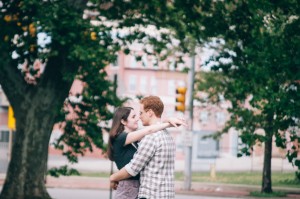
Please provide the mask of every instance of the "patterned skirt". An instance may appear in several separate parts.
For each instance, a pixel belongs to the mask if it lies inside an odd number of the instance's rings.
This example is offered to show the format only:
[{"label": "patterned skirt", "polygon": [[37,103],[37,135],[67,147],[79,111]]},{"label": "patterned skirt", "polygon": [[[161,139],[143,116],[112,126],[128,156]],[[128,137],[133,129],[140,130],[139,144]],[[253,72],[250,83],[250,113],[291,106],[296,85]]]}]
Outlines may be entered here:
[{"label": "patterned skirt", "polygon": [[138,197],[139,187],[140,185],[139,180],[123,180],[121,181],[120,181],[115,192],[115,199],[137,199]]}]

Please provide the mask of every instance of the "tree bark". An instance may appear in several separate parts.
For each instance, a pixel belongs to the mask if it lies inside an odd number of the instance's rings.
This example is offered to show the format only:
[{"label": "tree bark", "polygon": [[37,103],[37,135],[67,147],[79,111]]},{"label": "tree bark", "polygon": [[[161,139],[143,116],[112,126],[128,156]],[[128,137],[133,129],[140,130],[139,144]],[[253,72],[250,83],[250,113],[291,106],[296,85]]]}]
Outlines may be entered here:
[{"label": "tree bark", "polygon": [[[29,198],[36,199],[44,199],[51,198],[47,192],[44,182],[44,176],[46,169],[47,160],[48,152],[48,142],[50,137],[51,129],[50,125],[46,121],[49,116],[45,116],[39,119],[39,121],[45,123],[41,125],[36,122],[33,118],[26,120],[31,120],[33,122],[32,125],[28,125],[23,128],[18,129],[15,136],[15,141],[13,146],[12,157],[8,169],[7,175],[3,189],[0,198],[3,199],[14,199],[12,198],[25,199]],[[30,109],[29,113],[31,116],[34,111]]]},{"label": "tree bark", "polygon": [[17,129],[13,146],[12,154],[12,158],[9,164],[7,174],[0,199],[44,199],[51,198],[47,192],[44,181],[45,173],[47,168],[48,146],[51,133],[54,123],[56,114],[55,111],[50,111],[62,107],[62,102],[60,106],[54,105],[58,103],[52,103],[56,95],[45,91],[43,96],[42,92],[38,93],[34,99],[30,103],[29,98],[31,97],[27,94],[27,102],[23,102],[21,107],[17,109],[22,111],[18,113],[17,124]]},{"label": "tree bark", "polygon": [[[12,150],[12,154],[3,188],[0,197],[0,199],[47,199],[51,198],[46,189],[44,179],[47,167],[48,151],[49,140],[55,121],[58,112],[62,107],[64,101],[68,95],[72,83],[64,82],[61,75],[57,74],[53,77],[57,78],[56,81],[47,81],[37,87],[29,86],[26,93],[23,93],[22,99],[13,99],[16,121],[16,132]],[[9,92],[13,92],[11,89]]]},{"label": "tree bark", "polygon": [[271,167],[272,149],[272,134],[268,133],[266,133],[267,139],[265,142],[264,160],[263,172],[262,179],[262,187],[261,192],[264,193],[270,193],[274,192],[272,190],[271,171]]}]

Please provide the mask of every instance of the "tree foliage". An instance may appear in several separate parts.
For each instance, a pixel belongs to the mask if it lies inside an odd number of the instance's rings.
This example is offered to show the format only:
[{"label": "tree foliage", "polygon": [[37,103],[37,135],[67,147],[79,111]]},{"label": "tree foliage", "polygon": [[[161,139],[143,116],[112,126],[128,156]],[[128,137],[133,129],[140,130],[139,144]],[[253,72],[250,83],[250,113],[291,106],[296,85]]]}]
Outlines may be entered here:
[{"label": "tree foliage", "polygon": [[[63,107],[63,103],[56,109],[52,109],[53,113],[57,115],[55,122],[60,122],[67,121],[63,125],[64,133],[59,142],[58,149],[64,143],[71,147],[65,154],[72,160],[76,161],[76,154],[83,154],[86,149],[92,151],[92,140],[98,148],[103,148],[103,143],[99,121],[105,121],[111,118],[111,112],[108,108],[108,105],[118,106],[122,103],[114,94],[111,82],[107,79],[107,75],[104,67],[110,62],[115,59],[115,53],[119,48],[119,44],[113,43],[109,28],[104,26],[95,26],[90,23],[90,19],[83,17],[83,11],[88,8],[85,1],[33,1],[2,1],[1,23],[1,27],[6,27],[1,29],[1,47],[3,56],[1,58],[2,63],[8,62],[7,66],[2,66],[1,71],[1,84],[8,96],[9,100],[15,109],[23,102],[14,102],[17,100],[11,91],[10,82],[4,78],[10,70],[15,72],[8,78],[15,79],[15,75],[20,77],[17,87],[24,87],[24,90],[18,93],[20,95],[27,95],[26,90],[35,93],[48,81],[53,81],[54,77],[60,78],[69,85],[76,79],[85,83],[84,89],[83,93],[72,93],[73,96],[81,97],[80,102],[73,102],[68,98],[64,100],[65,107],[62,109],[60,117],[58,110]],[[35,60],[40,60],[45,66],[45,70],[40,67],[36,67]],[[66,120],[69,110],[72,110],[76,116]],[[69,92],[70,86],[63,91]],[[87,133],[79,134],[78,131],[83,131]],[[111,51],[107,51],[108,47]],[[68,93],[64,96],[68,97]]]},{"label": "tree foliage", "polygon": [[[231,118],[223,132],[233,127],[241,131],[241,139],[247,146],[241,150],[242,154],[250,155],[252,146],[258,141],[265,143],[265,153],[262,192],[272,192],[271,183],[271,169],[272,141],[274,136],[276,145],[283,148],[291,146],[288,150],[287,158],[298,167],[300,162],[296,160],[299,138],[297,134],[299,123],[299,42],[299,1],[256,1],[237,1],[233,0],[225,1],[213,1],[209,0],[201,1],[196,0],[184,1],[179,0],[171,1],[148,1],[149,3],[134,1],[105,1],[111,3],[109,8],[105,14],[109,19],[118,19],[124,24],[133,26],[149,22],[159,27],[168,27],[176,32],[175,38],[182,41],[181,45],[185,52],[189,52],[190,41],[195,41],[198,47],[206,47],[215,49],[217,53],[208,62],[214,66],[210,67],[214,73],[206,74],[207,80],[200,74],[198,91],[204,88],[210,93],[210,100],[217,102],[219,97],[223,96],[233,104],[229,110]],[[265,130],[265,135],[257,134],[257,129]],[[124,18],[123,12],[131,14],[129,18]],[[247,102],[250,106],[246,107]]]},{"label": "tree foliage", "polygon": [[[46,191],[43,181],[47,163],[49,138],[54,124],[61,122],[61,126],[64,132],[57,145],[61,150],[63,145],[69,146],[64,151],[70,161],[77,162],[77,154],[83,155],[86,150],[92,151],[94,145],[100,148],[104,147],[102,137],[102,127],[98,124],[104,123],[112,117],[112,107],[121,105],[122,101],[116,97],[112,82],[108,78],[104,67],[116,58],[115,54],[120,48],[119,44],[113,41],[111,33],[111,27],[100,25],[96,26],[92,24],[90,18],[85,16],[84,12],[91,9],[87,1],[51,1],[40,1],[34,0],[26,1],[16,0],[14,1],[0,1],[0,24],[1,28],[0,35],[0,83],[14,110],[16,121],[15,141],[13,145],[12,156],[7,173],[7,177],[0,198],[50,198]],[[82,93],[76,93],[70,94],[81,98],[77,101],[72,101],[68,94],[74,79],[84,82],[84,89]],[[66,174],[66,167],[56,170]],[[37,59],[43,64],[38,65]]]},{"label": "tree foliage", "polygon": [[[227,100],[232,102],[230,125],[242,131],[242,139],[250,146],[257,140],[270,142],[274,134],[278,146],[285,146],[288,141],[283,135],[288,129],[293,141],[300,138],[291,129],[296,128],[299,117],[299,51],[299,5],[296,0],[286,1],[252,1],[170,0],[151,0],[147,1],[133,0],[126,1],[120,0],[42,0],[11,0],[9,1],[0,1],[0,65],[0,83],[14,110],[17,123],[16,137],[6,180],[0,198],[50,198],[43,183],[43,178],[46,168],[49,138],[54,124],[60,121],[65,132],[56,145],[60,149],[65,142],[69,147],[65,153],[71,161],[77,162],[77,154],[82,154],[87,150],[92,150],[91,140],[98,147],[103,147],[100,122],[104,122],[111,118],[111,107],[120,105],[123,101],[116,97],[112,84],[107,77],[105,66],[116,58],[116,52],[122,50],[126,53],[130,53],[130,45],[137,42],[144,44],[146,53],[164,58],[169,55],[174,47],[180,46],[184,54],[189,52],[192,40],[200,47],[216,38],[219,43],[216,47],[219,54],[211,59],[219,64],[211,68],[222,76],[217,87],[210,85],[214,94],[221,92]],[[85,85],[82,93],[72,93],[81,100],[73,101],[69,99],[69,91],[74,79],[81,80]],[[258,128],[264,128],[266,136],[258,136],[252,133]],[[246,101],[251,96],[250,103],[253,109],[246,109],[242,106]],[[289,157],[292,162],[296,157],[295,151],[290,150]],[[40,60],[46,67],[36,67],[35,60]],[[231,62],[223,62],[225,57]],[[295,165],[299,165],[299,161],[294,161]],[[71,118],[69,113],[75,113]],[[270,178],[270,172],[266,172]]]},{"label": "tree foliage", "polygon": [[[142,43],[148,47],[144,49],[146,53],[165,58],[177,44],[173,39],[178,37],[171,31],[165,28],[176,26],[180,31],[184,24],[176,20],[175,4],[169,1],[152,1],[144,2],[138,1],[56,0],[27,0],[12,0],[10,1],[0,1],[0,50],[0,83],[14,110],[16,121],[15,141],[5,183],[0,198],[50,198],[43,183],[47,162],[49,140],[54,123],[58,123],[64,132],[56,145],[57,148],[62,149],[71,162],[77,162],[77,155],[93,149],[93,144],[100,148],[104,147],[101,133],[103,126],[99,126],[111,118],[111,111],[114,106],[118,106],[124,101],[117,98],[113,85],[106,75],[105,66],[116,59],[116,52],[122,50],[126,53],[130,53],[130,45],[136,42]],[[80,93],[69,93],[74,78],[84,83],[84,90]],[[69,174],[66,167],[52,171]],[[182,31],[178,38],[185,38]],[[71,96],[78,99],[73,101]]]},{"label": "tree foliage", "polygon": [[[240,132],[240,137],[246,147],[242,149],[241,154],[250,155],[253,145],[259,142],[265,142],[265,154],[263,176],[262,192],[272,192],[271,183],[271,169],[272,139],[275,138],[276,146],[287,149],[287,158],[294,165],[298,167],[297,176],[300,170],[298,157],[300,136],[299,138],[300,98],[299,87],[300,81],[300,39],[298,33],[300,29],[299,11],[300,7],[298,1],[229,1],[215,2],[211,1],[209,5],[211,18],[218,19],[213,24],[215,34],[205,33],[205,35],[213,36],[211,41],[207,45],[215,49],[217,53],[206,62],[211,64],[211,72],[198,74],[197,90],[209,92],[209,102],[219,103],[220,96],[231,102],[230,114],[230,118],[220,135],[233,127]],[[264,129],[265,135],[257,133],[257,129]]]}]

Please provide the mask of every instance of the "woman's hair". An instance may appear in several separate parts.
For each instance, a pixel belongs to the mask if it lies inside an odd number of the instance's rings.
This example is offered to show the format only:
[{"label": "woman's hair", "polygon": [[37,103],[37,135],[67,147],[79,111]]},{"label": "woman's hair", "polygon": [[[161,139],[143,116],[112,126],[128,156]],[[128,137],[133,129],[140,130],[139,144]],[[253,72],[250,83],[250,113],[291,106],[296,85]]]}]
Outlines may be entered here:
[{"label": "woman's hair", "polygon": [[154,113],[157,116],[155,117],[161,118],[162,112],[163,114],[164,106],[164,105],[160,98],[156,96],[147,96],[149,97],[144,97],[144,98],[140,100],[140,103],[144,105],[144,110],[148,110],[151,109]]},{"label": "woman's hair", "polygon": [[119,107],[115,112],[113,118],[112,125],[111,129],[109,133],[108,148],[107,152],[108,158],[112,161],[114,161],[113,154],[113,143],[115,139],[120,133],[124,132],[124,126],[121,122],[122,120],[127,121],[129,115],[133,108],[129,107]]}]

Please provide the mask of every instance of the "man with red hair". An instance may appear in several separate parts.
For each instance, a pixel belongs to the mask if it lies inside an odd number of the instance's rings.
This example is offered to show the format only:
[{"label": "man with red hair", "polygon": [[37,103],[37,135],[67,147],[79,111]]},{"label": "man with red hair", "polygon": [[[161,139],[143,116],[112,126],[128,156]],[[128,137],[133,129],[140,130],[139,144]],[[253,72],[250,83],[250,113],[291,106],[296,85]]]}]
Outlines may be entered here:
[{"label": "man with red hair", "polygon": [[[138,149],[133,158],[125,167],[110,176],[111,187],[115,188],[120,180],[126,179],[132,176],[135,176],[140,173],[140,187],[138,197],[140,199],[170,199],[175,198],[174,183],[175,148],[175,143],[171,135],[165,129],[146,136],[139,143]],[[140,102],[140,118],[144,126],[156,124],[161,122],[161,116],[164,109],[164,105],[160,98],[155,96],[144,97]]]}]

